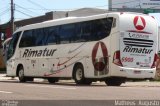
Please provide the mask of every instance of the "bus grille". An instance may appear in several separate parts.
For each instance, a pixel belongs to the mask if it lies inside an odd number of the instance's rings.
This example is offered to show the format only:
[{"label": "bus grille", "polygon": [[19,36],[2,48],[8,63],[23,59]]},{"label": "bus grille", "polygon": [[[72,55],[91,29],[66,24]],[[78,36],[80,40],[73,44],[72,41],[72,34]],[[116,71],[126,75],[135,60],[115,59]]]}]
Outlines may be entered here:
[{"label": "bus grille", "polygon": [[153,40],[140,39],[128,38],[123,38],[123,40],[124,44],[130,46],[143,47],[152,47],[154,42]]}]

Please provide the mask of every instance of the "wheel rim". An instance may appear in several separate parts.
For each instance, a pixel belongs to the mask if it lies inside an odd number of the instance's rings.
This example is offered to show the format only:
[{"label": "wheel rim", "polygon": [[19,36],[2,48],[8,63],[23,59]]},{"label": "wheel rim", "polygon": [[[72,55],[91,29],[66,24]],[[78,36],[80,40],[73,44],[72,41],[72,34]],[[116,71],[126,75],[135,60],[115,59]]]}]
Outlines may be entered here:
[{"label": "wheel rim", "polygon": [[23,70],[22,68],[19,72],[19,78],[23,78],[24,74]]},{"label": "wheel rim", "polygon": [[76,74],[76,78],[77,80],[81,80],[83,76],[83,72],[82,69],[77,69]]}]

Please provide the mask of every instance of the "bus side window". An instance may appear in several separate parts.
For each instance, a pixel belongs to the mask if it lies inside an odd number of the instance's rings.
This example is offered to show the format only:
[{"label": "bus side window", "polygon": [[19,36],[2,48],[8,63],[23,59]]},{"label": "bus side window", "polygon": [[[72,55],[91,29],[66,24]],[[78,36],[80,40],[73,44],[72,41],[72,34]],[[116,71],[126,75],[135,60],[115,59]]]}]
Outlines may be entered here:
[{"label": "bus side window", "polygon": [[95,20],[88,21],[77,23],[76,22],[75,30],[75,34],[74,39],[76,39],[72,42],[82,42],[93,41],[100,40],[108,36],[109,36],[109,35],[111,31],[112,26],[113,18],[110,17],[110,18],[99,19]]},{"label": "bus side window", "polygon": [[24,31],[24,32],[21,39],[19,46],[20,47],[30,47],[35,45],[35,39],[34,41],[35,37],[34,39],[32,32],[34,31],[30,30],[27,30],[29,31]]},{"label": "bus side window", "polygon": [[54,26],[56,27],[51,27],[47,28],[48,30],[48,35],[46,35],[45,39],[46,41],[47,46],[48,45],[53,44],[59,44],[60,42],[60,37],[58,33],[59,26]]},{"label": "bus side window", "polygon": [[90,33],[91,29],[91,25],[90,22],[86,21],[88,22],[80,22],[75,24],[75,29],[74,36],[72,38],[72,42],[78,43],[79,42],[83,42],[90,41],[91,37],[90,39],[91,35],[91,31]]},{"label": "bus side window", "polygon": [[91,40],[100,40],[110,35],[111,30],[112,26],[113,18],[106,18],[104,19],[96,20],[92,21],[92,34],[93,38],[92,36],[93,39]]},{"label": "bus side window", "polygon": [[12,40],[10,42],[9,47],[7,53],[7,60],[11,58],[13,55],[15,51],[18,40],[21,33],[22,32],[18,32],[14,34]]},{"label": "bus side window", "polygon": [[105,36],[109,36],[111,32],[113,25],[113,17],[110,17],[105,20],[103,25],[104,25],[105,30],[107,30],[107,34],[106,32],[107,35]]},{"label": "bus side window", "polygon": [[91,29],[92,25],[91,27],[91,21],[87,21],[89,22],[84,22],[82,23],[81,32],[82,30],[81,39],[83,39],[85,41],[90,41],[91,39]]},{"label": "bus side window", "polygon": [[44,39],[45,35],[44,31],[45,33],[44,28],[39,28],[41,29],[35,29],[34,32],[36,33],[33,34],[35,41],[35,46],[41,46],[45,45]]},{"label": "bus side window", "polygon": [[73,37],[72,36],[72,41],[73,43],[84,42],[86,40],[83,40],[81,36],[82,36],[82,26],[81,22],[77,23],[75,25],[75,33]]},{"label": "bus side window", "polygon": [[75,27],[74,29],[75,25],[76,24],[68,24],[66,25],[60,26],[59,34],[60,36],[60,40],[62,44],[70,43],[71,41],[71,37],[74,36],[74,31]]}]

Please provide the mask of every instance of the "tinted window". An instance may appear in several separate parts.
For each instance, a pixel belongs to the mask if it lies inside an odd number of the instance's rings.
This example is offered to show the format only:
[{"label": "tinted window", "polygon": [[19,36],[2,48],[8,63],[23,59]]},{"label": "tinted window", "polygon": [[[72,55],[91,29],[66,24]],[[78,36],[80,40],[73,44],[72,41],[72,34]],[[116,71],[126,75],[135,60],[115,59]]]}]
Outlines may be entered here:
[{"label": "tinted window", "polygon": [[100,40],[108,36],[109,36],[109,35],[111,31],[112,26],[113,18],[107,18],[103,19],[99,19],[97,20],[88,21],[77,23],[76,22],[75,30],[75,34],[72,39],[75,39],[71,42],[80,42],[93,41]]},{"label": "tinted window", "polygon": [[50,27],[45,29],[49,31],[44,31],[47,32],[48,32],[45,37],[46,45],[57,44],[61,43],[60,42],[60,37],[58,32],[59,28],[58,26],[56,27]]},{"label": "tinted window", "polygon": [[[45,40],[44,40],[44,37],[45,37],[45,30],[42,28],[41,29],[37,29],[32,31],[33,32],[33,37],[35,41],[35,46],[42,46],[45,45]],[[47,34],[48,32],[46,32]],[[47,30],[46,31],[47,31]]]},{"label": "tinted window", "polygon": [[62,44],[78,42],[83,42],[100,40],[108,36],[110,36],[109,35],[111,31],[113,20],[113,18],[103,18],[105,19],[100,19],[88,21],[80,22],[71,24],[67,24],[58,26],[49,27],[36,29],[25,31],[24,32],[20,43],[20,47],[26,47],[37,46],[41,46],[55,44]]},{"label": "tinted window", "polygon": [[90,36],[92,36],[92,40],[100,40],[108,36],[109,36],[112,26],[112,23],[113,19],[111,18],[107,18],[109,19],[105,19],[92,21],[92,32],[91,30],[92,35]]},{"label": "tinted window", "polygon": [[9,47],[7,53],[7,59],[11,58],[13,55],[15,51],[18,40],[21,33],[22,32],[18,32],[14,34],[12,40],[10,42]]},{"label": "tinted window", "polygon": [[19,46],[20,47],[30,47],[35,45],[35,37],[33,35],[33,31],[31,30],[27,30],[29,31],[24,31],[24,32],[21,39]]},{"label": "tinted window", "polygon": [[90,41],[92,36],[91,34],[91,30],[92,26],[91,25],[91,21],[87,22],[80,23],[81,25],[81,40],[88,41]]},{"label": "tinted window", "polygon": [[74,24],[69,24],[61,26],[60,27],[59,33],[60,39],[60,43],[70,43],[71,41],[71,37],[75,36],[74,35],[75,28]]}]

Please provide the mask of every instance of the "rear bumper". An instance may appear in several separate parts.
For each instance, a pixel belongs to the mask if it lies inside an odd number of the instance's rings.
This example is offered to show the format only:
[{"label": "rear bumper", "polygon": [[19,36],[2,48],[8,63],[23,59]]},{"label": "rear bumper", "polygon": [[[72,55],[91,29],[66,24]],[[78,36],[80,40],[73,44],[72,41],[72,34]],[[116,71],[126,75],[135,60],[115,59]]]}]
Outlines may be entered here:
[{"label": "rear bumper", "polygon": [[120,71],[119,69],[121,75],[119,75],[130,79],[151,79],[155,77],[156,68],[148,69],[144,69],[134,68],[120,67]]}]

